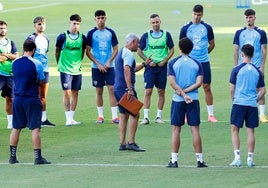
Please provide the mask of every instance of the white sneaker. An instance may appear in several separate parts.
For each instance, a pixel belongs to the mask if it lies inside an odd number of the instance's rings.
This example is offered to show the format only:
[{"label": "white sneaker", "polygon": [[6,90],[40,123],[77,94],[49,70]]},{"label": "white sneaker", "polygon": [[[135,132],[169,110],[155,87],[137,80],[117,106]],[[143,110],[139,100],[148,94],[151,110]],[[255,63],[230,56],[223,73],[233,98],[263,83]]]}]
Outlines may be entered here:
[{"label": "white sneaker", "polygon": [[80,125],[81,123],[82,122],[78,122],[74,120],[73,120],[69,122],[67,120],[66,122],[66,126],[71,126]]},{"label": "white sneaker", "polygon": [[150,123],[148,118],[144,118],[140,123],[140,125],[146,125]]},{"label": "white sneaker", "polygon": [[71,125],[80,125],[81,123],[82,122],[78,122],[74,120],[73,119],[71,123],[73,124]]},{"label": "white sneaker", "polygon": [[159,117],[157,117],[156,116],[155,123],[162,124],[165,122]]},{"label": "white sneaker", "polygon": [[243,164],[242,163],[240,159],[236,159],[231,162],[233,163],[230,163],[230,166],[235,167],[239,167]]},{"label": "white sneaker", "polygon": [[247,162],[247,166],[250,167],[251,167],[255,166],[255,162],[254,164],[253,160],[248,160]]}]

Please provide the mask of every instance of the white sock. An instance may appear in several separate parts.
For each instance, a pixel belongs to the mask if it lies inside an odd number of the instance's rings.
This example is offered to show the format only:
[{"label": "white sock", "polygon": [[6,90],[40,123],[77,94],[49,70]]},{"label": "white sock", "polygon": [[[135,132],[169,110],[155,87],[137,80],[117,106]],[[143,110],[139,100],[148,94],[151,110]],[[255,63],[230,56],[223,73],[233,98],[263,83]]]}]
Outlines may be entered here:
[{"label": "white sock", "polygon": [[254,153],[252,152],[248,152],[247,162],[248,161],[253,161],[253,159]]},{"label": "white sock", "polygon": [[8,125],[9,128],[12,128],[13,123],[12,119],[13,121],[13,115],[11,114],[9,115],[7,115]]},{"label": "white sock", "polygon": [[97,107],[98,115],[98,117],[100,117],[104,118],[103,111],[103,106],[99,107]]},{"label": "white sock", "polygon": [[115,107],[111,107],[112,115],[112,119],[118,118],[117,111],[118,111],[118,107],[116,105]]},{"label": "white sock", "polygon": [[70,114],[70,118],[72,122],[74,119],[75,111],[72,111],[71,109]]},{"label": "white sock", "polygon": [[173,163],[178,161],[178,153],[173,153],[172,151],[171,156],[172,160],[170,161]]},{"label": "white sock", "polygon": [[43,122],[43,121],[47,120],[46,111],[42,111],[42,117],[41,121]]},{"label": "white sock", "polygon": [[210,116],[214,115],[214,106],[212,105],[207,105],[208,116],[209,115]]},{"label": "white sock", "polygon": [[203,154],[201,153],[196,153],[196,158],[198,162],[199,160],[202,164],[203,160]]},{"label": "white sock", "polygon": [[259,105],[259,114],[260,116],[264,116],[265,114],[265,105]]},{"label": "white sock", "polygon": [[235,160],[240,160],[240,150],[234,150]]},{"label": "white sock", "polygon": [[157,110],[157,116],[155,117],[160,117],[161,119],[162,114],[162,110],[158,109]]},{"label": "white sock", "polygon": [[71,116],[70,112],[71,113],[70,111],[65,111],[66,121],[67,123],[68,121],[68,123],[72,121]]},{"label": "white sock", "polygon": [[145,118],[149,119],[149,109],[144,109],[144,120]]}]

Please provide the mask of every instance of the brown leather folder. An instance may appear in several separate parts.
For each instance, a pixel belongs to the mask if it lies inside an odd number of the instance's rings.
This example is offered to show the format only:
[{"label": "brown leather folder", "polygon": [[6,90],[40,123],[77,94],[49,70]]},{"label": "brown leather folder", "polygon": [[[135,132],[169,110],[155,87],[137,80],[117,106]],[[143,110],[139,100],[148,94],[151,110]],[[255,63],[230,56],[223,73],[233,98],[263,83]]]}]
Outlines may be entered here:
[{"label": "brown leather folder", "polygon": [[118,103],[119,106],[124,108],[128,113],[134,116],[136,116],[139,112],[142,107],[143,107],[143,103],[137,99],[135,98],[132,100],[128,100],[127,95],[128,97],[127,91],[122,97]]}]

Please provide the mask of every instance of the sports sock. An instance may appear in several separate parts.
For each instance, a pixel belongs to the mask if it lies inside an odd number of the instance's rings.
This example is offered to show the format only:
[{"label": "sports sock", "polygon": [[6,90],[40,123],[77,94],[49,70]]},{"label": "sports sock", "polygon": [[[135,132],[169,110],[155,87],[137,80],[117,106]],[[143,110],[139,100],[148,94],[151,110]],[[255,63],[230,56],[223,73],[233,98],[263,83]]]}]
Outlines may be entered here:
[{"label": "sports sock", "polygon": [[265,114],[265,105],[259,105],[259,114],[260,116],[264,116]]},{"label": "sports sock", "polygon": [[198,162],[199,160],[202,164],[203,160],[203,154],[201,153],[196,153],[196,158]]},{"label": "sports sock", "polygon": [[235,160],[240,160],[240,150],[234,150]]},{"label": "sports sock", "polygon": [[161,119],[162,114],[162,110],[158,109],[157,108],[157,113],[156,117],[160,117]]},{"label": "sports sock", "polygon": [[144,120],[145,118],[149,119],[149,109],[144,109]]},{"label": "sports sock", "polygon": [[16,158],[16,156],[17,146],[11,146],[10,144],[10,157],[12,158]]},{"label": "sports sock", "polygon": [[173,163],[177,161],[178,161],[178,153],[176,153],[172,152],[171,155],[171,160],[172,158],[171,162]]},{"label": "sports sock", "polygon": [[42,157],[41,153],[41,149],[34,149],[34,153],[35,159],[41,159]]},{"label": "sports sock", "polygon": [[116,105],[115,107],[111,107],[112,115],[112,119],[118,118],[117,111],[118,111],[118,107]]},{"label": "sports sock", "polygon": [[208,116],[209,115],[210,116],[214,115],[214,106],[212,105],[207,105]]},{"label": "sports sock", "polygon": [[47,120],[46,111],[42,111],[42,117],[41,121],[43,122]]},{"label": "sports sock", "polygon": [[69,122],[72,120],[70,115],[70,111],[65,111],[66,121]]},{"label": "sports sock", "polygon": [[12,114],[11,114],[9,115],[7,115],[8,125],[10,125],[11,128],[13,124],[12,122],[13,116]]},{"label": "sports sock", "polygon": [[99,107],[97,107],[98,115],[98,117],[102,117],[103,118],[104,117],[103,112],[103,106]]},{"label": "sports sock", "polygon": [[74,120],[75,111],[72,111],[71,109],[70,114],[71,121]]},{"label": "sports sock", "polygon": [[253,159],[254,153],[252,152],[248,152],[247,162],[248,161],[253,161]]}]

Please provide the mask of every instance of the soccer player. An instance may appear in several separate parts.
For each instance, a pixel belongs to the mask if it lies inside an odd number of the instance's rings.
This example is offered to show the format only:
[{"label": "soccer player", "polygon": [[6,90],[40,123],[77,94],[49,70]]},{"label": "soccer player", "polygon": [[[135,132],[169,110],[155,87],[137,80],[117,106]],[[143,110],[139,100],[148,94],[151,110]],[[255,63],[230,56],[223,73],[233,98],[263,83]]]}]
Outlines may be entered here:
[{"label": "soccer player", "polygon": [[248,150],[247,165],[249,167],[255,166],[253,159],[254,152],[255,146],[255,137],[254,132],[255,128],[259,126],[258,113],[257,103],[265,94],[265,89],[264,78],[262,73],[259,68],[254,65],[253,61],[254,51],[254,47],[250,44],[244,44],[241,49],[241,53],[242,63],[235,67],[233,69],[230,76],[230,89],[232,102],[233,102],[230,120],[231,125],[232,145],[233,143],[234,155],[235,157],[233,161],[230,166],[238,167],[242,165],[240,154],[240,143],[239,132],[245,122],[246,129],[247,135],[247,145]]},{"label": "soccer player", "polygon": [[16,47],[14,42],[6,37],[7,33],[7,24],[4,20],[0,20],[0,90],[2,90],[1,96],[6,99],[5,100],[5,108],[7,115],[8,124],[7,127],[8,129],[12,129],[12,95],[13,87],[12,68],[12,61],[19,56],[19,54]]},{"label": "soccer player", "polygon": [[[234,64],[235,66],[241,63],[242,63],[241,53],[241,49],[244,44],[249,44],[253,45],[254,49],[254,55],[252,59],[252,63],[264,74],[265,64],[267,52],[267,39],[266,32],[263,30],[255,26],[255,19],[256,21],[255,11],[252,9],[247,9],[244,13],[247,26],[236,31],[233,42],[234,46]],[[259,120],[263,123],[268,122],[268,120],[265,114],[265,95],[264,97],[260,99],[258,103],[259,105]]]},{"label": "soccer player", "polygon": [[150,123],[149,116],[149,111],[151,103],[151,96],[153,91],[154,85],[157,89],[158,95],[157,109],[157,113],[155,119],[155,123],[161,124],[165,122],[162,119],[162,112],[165,102],[165,93],[167,78],[167,65],[168,61],[174,53],[174,44],[170,33],[168,31],[160,29],[161,20],[158,14],[152,14],[150,17],[150,22],[152,29],[144,33],[141,38],[138,51],[138,55],[145,61],[145,60],[150,58],[150,63],[146,65],[144,73],[145,92],[144,97],[144,119],[140,123],[141,125],[145,125]]},{"label": "soccer player", "polygon": [[104,123],[103,102],[103,89],[105,85],[107,86],[109,95],[109,99],[112,113],[112,124],[119,124],[119,119],[117,113],[117,109],[118,111],[116,100],[114,94],[114,60],[118,52],[118,41],[115,33],[113,29],[106,27],[105,23],[107,19],[105,11],[101,10],[97,10],[95,13],[95,19],[97,26],[87,32],[87,48],[86,53],[88,57],[92,62],[92,84],[96,89],[96,100],[98,115],[96,122],[98,124]]},{"label": "soccer player", "polygon": [[12,68],[14,83],[14,90],[13,113],[13,128],[10,135],[10,156],[9,163],[12,164],[19,163],[16,156],[17,146],[19,141],[19,137],[22,129],[27,127],[31,130],[32,134],[32,141],[34,152],[35,159],[34,164],[36,165],[47,164],[51,163],[44,158],[43,159],[41,152],[41,138],[40,133],[42,110],[42,104],[39,95],[39,85],[43,84],[45,79],[43,71],[42,64],[38,61],[32,58],[33,55],[36,48],[35,42],[32,40],[26,40],[23,45],[23,56],[16,59],[13,63]]},{"label": "soccer player", "polygon": [[171,160],[167,166],[169,168],[178,168],[178,156],[180,145],[180,140],[181,128],[185,122],[185,115],[186,115],[188,124],[191,129],[193,146],[196,154],[197,164],[198,168],[208,167],[203,160],[202,146],[202,142],[199,129],[200,121],[200,109],[198,95],[198,88],[202,86],[203,78],[203,72],[201,63],[200,63],[189,56],[189,54],[193,48],[193,42],[187,37],[180,39],[179,44],[179,48],[182,54],[170,61],[169,66],[168,76],[170,84],[174,92],[172,100],[171,109],[171,123],[172,127],[171,146]]},{"label": "soccer player", "polygon": [[195,5],[193,8],[192,19],[193,20],[186,24],[181,28],[179,38],[187,37],[192,40],[194,45],[193,49],[189,55],[196,60],[200,62],[203,68],[204,75],[203,82],[203,87],[205,95],[205,100],[207,105],[208,117],[208,122],[219,122],[214,115],[213,96],[211,89],[211,70],[209,58],[209,53],[211,53],[215,46],[214,35],[212,27],[207,23],[201,20],[203,16],[203,5]]},{"label": "soccer player", "polygon": [[36,49],[34,54],[34,58],[38,60],[42,63],[45,76],[44,84],[39,86],[39,92],[43,107],[42,114],[42,126],[45,126],[54,127],[55,125],[47,119],[46,106],[48,87],[49,89],[49,70],[47,53],[49,49],[49,40],[45,34],[44,34],[46,27],[46,22],[44,17],[39,16],[34,18],[33,22],[34,24],[35,32],[28,36],[27,39],[31,39],[35,41],[36,45]]},{"label": "soccer player", "polygon": [[[135,72],[140,70],[146,66],[146,61],[137,66],[135,61],[133,52],[136,52],[139,44],[139,38],[135,33],[130,33],[125,37],[126,45],[119,52],[116,58],[115,62],[116,66],[115,71],[115,79],[114,90],[117,101],[119,101],[126,92],[130,101],[133,97],[137,98],[137,94],[135,88],[135,80],[136,82]],[[140,152],[144,152],[145,150],[139,147],[135,142],[135,136],[138,124],[139,114],[135,116],[130,114],[123,108],[119,106],[120,118],[119,126],[120,140],[120,144],[119,151],[130,150]],[[130,141],[126,142],[126,133],[128,121],[129,121],[129,140]],[[147,61],[148,64],[148,58]]]},{"label": "soccer player", "polygon": [[63,101],[65,110],[66,122],[65,126],[79,125],[81,123],[74,120],[74,116],[78,101],[78,94],[81,89],[82,81],[82,59],[83,59],[86,47],[86,36],[79,32],[81,20],[82,22],[81,18],[78,14],[70,15],[70,26],[68,30],[57,36],[55,55],[58,66],[58,70],[60,74],[61,83],[63,91]]}]

